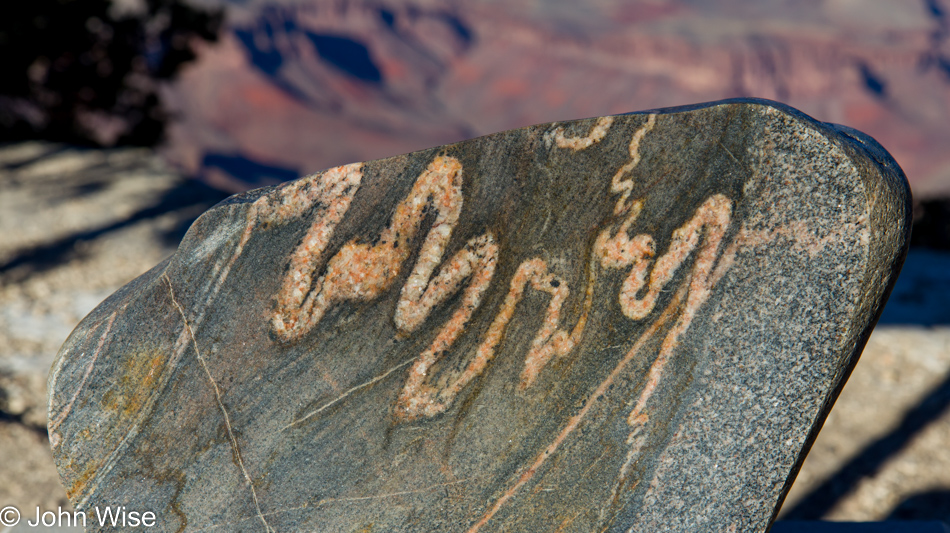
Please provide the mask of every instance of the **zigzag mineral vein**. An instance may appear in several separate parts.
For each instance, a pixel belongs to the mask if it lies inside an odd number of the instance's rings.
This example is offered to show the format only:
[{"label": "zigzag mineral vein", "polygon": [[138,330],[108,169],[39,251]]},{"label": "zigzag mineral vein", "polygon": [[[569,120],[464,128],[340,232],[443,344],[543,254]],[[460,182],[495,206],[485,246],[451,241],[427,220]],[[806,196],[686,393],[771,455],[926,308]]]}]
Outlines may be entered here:
[{"label": "zigzag mineral vein", "polygon": [[[428,381],[431,368],[447,353],[482,300],[494,274],[499,250],[491,231],[471,239],[436,272],[461,213],[463,169],[457,158],[437,156],[416,180],[409,194],[396,208],[388,225],[371,244],[352,240],[328,259],[319,276],[316,272],[336,227],[340,223],[362,181],[361,165],[346,165],[287,187],[274,196],[261,197],[252,207],[248,229],[238,246],[244,245],[255,222],[282,222],[301,216],[315,204],[323,207],[292,256],[271,321],[275,334],[286,342],[296,340],[313,328],[333,305],[349,300],[372,301],[392,286],[410,255],[410,244],[420,230],[428,209],[435,209],[435,220],[426,234],[412,272],[402,288],[393,320],[401,336],[413,332],[427,319],[433,308],[463,290],[461,301],[429,347],[414,362],[394,408],[397,419],[411,420],[443,413],[463,389],[486,370],[527,286],[551,296],[545,317],[525,357],[520,388],[530,388],[550,359],[570,353],[582,337],[592,301],[596,261],[604,268],[630,268],[618,298],[625,316],[638,321],[650,315],[660,294],[692,252],[700,248],[690,276],[685,306],[649,373],[644,389],[628,421],[636,428],[647,420],[641,412],[658,383],[667,360],[717,280],[710,276],[730,221],[732,202],[720,193],[707,199],[685,225],[675,231],[667,252],[650,267],[656,248],[652,235],[630,236],[628,232],[644,206],[641,200],[628,202],[635,182],[628,176],[640,162],[639,145],[656,124],[656,115],[650,114],[628,143],[630,158],[611,178],[611,192],[619,195],[614,212],[624,218],[618,229],[603,231],[596,240],[581,315],[571,330],[561,328],[560,311],[571,290],[540,257],[526,260],[517,268],[505,299],[469,363],[437,389]],[[556,147],[580,151],[600,142],[611,129],[612,117],[600,118],[585,137],[567,137],[561,127],[553,132]],[[644,297],[636,297],[646,287]]]},{"label": "zigzag mineral vein", "polygon": [[[92,312],[65,344],[50,375],[49,438],[70,498],[80,511],[118,497],[177,513],[181,524],[218,529],[458,528],[469,533],[509,529],[640,530],[661,522],[678,531],[693,531],[715,502],[718,529],[764,529],[785,492],[788,473],[855,358],[900,265],[909,200],[900,172],[874,142],[819,125],[776,106],[731,102],[670,113],[619,116],[535,127],[379,162],[347,165],[222,203],[193,225],[176,255]],[[719,503],[714,489],[746,476],[763,496],[744,508],[742,521]],[[757,404],[773,406],[775,394],[801,399],[757,415],[756,427],[731,423]],[[572,495],[563,481],[573,478],[590,489]],[[749,453],[745,434],[766,435]],[[177,438],[197,429],[202,443]],[[776,390],[772,385],[788,374],[797,378]],[[233,502],[237,516],[222,515]],[[695,512],[679,513],[686,500]],[[186,394],[197,385],[201,399]]]},{"label": "zigzag mineral vein", "polygon": [[[602,231],[595,242],[581,314],[571,331],[561,328],[560,311],[571,290],[540,257],[526,260],[517,269],[503,303],[468,365],[438,390],[427,381],[430,369],[447,353],[482,300],[494,274],[499,248],[491,231],[471,239],[435,273],[459,219],[463,203],[461,162],[449,156],[437,156],[417,179],[407,197],[397,207],[388,225],[372,243],[349,241],[327,261],[321,274],[314,279],[332,235],[347,211],[362,181],[362,164],[345,165],[284,187],[278,194],[261,197],[250,207],[247,226],[228,264],[216,268],[221,282],[258,224],[287,222],[318,206],[314,221],[292,256],[270,321],[275,334],[284,341],[293,341],[310,331],[333,305],[349,300],[374,300],[393,285],[410,255],[410,244],[420,230],[429,208],[435,209],[435,220],[426,234],[414,267],[401,291],[393,320],[401,336],[413,332],[427,319],[433,308],[462,289],[461,301],[429,347],[413,363],[394,410],[397,419],[406,420],[433,416],[445,411],[464,388],[486,370],[527,286],[551,296],[544,320],[526,353],[520,388],[529,388],[552,357],[570,354],[582,336],[593,299],[596,262],[604,269],[630,269],[617,297],[622,311],[631,320],[642,320],[652,313],[659,295],[693,251],[699,249],[687,286],[679,290],[667,309],[642,336],[555,439],[468,532],[475,533],[494,516],[543,465],[582,420],[646,342],[686,299],[679,317],[666,336],[627,421],[632,429],[627,443],[631,446],[617,482],[622,483],[642,443],[641,430],[649,420],[644,408],[659,384],[663,371],[680,339],[731,263],[735,245],[717,261],[723,239],[730,223],[732,201],[719,193],[705,200],[690,220],[674,232],[668,250],[649,268],[656,252],[654,237],[644,234],[630,238],[629,231],[643,209],[643,200],[628,201],[635,183],[629,176],[640,162],[639,146],[656,124],[656,115],[650,114],[628,143],[630,158],[611,178],[611,192],[619,195],[614,213],[624,218],[619,227]],[[557,148],[581,151],[604,140],[613,122],[611,117],[600,118],[585,137],[567,137],[560,127],[552,133]],[[295,426],[317,414],[319,410],[288,425]],[[335,402],[367,384],[352,388]],[[412,360],[386,371],[384,377]]]},{"label": "zigzag mineral vein", "polygon": [[[371,244],[352,240],[327,260],[321,274],[316,275],[333,232],[344,216],[362,181],[360,165],[341,166],[283,189],[276,197],[262,197],[252,206],[248,231],[258,221],[280,222],[301,216],[315,204],[323,207],[292,256],[271,321],[275,334],[284,341],[296,340],[313,328],[333,305],[349,300],[373,300],[391,287],[410,255],[410,244],[420,230],[429,207],[437,213],[395,308],[394,322],[401,336],[413,332],[427,319],[433,308],[461,290],[461,301],[429,347],[415,359],[393,412],[399,421],[434,416],[446,410],[463,389],[486,370],[527,287],[551,295],[545,317],[527,353],[519,387],[529,388],[552,357],[570,354],[582,336],[593,299],[596,262],[604,269],[629,269],[617,299],[625,316],[640,321],[652,313],[659,295],[694,251],[699,250],[685,287],[681,288],[664,312],[640,338],[557,437],[469,531],[473,533],[490,520],[541,467],[583,419],[595,401],[601,397],[648,340],[682,306],[678,319],[668,332],[627,421],[632,429],[627,443],[631,446],[617,482],[622,483],[644,440],[639,435],[650,417],[644,412],[681,337],[733,261],[734,245],[716,262],[731,219],[732,201],[719,193],[708,198],[685,224],[674,231],[667,251],[653,263],[656,247],[652,235],[630,236],[629,231],[643,209],[643,200],[629,201],[635,184],[630,175],[640,162],[639,146],[657,122],[653,113],[633,135],[629,144],[630,159],[611,178],[611,193],[619,195],[614,212],[623,219],[618,227],[605,229],[595,240],[581,315],[571,330],[561,328],[560,310],[571,292],[564,279],[551,272],[546,261],[536,257],[522,262],[510,282],[509,291],[470,362],[438,390],[428,381],[430,369],[451,349],[492,281],[500,249],[490,231],[471,239],[439,269],[445,250],[461,214],[463,169],[457,158],[437,156],[416,180],[407,197],[396,208],[388,225]],[[560,127],[552,133],[557,148],[581,151],[605,139],[614,119],[600,118],[585,137],[567,137]],[[317,412],[290,424],[297,425]],[[248,239],[247,231],[239,247]]]},{"label": "zigzag mineral vein", "polygon": [[[647,123],[635,132],[629,146],[631,160],[613,176],[611,192],[622,194],[616,205],[615,213],[627,215],[615,234],[609,228],[598,235],[593,251],[604,268],[631,268],[618,297],[621,309],[627,317],[637,320],[647,317],[654,309],[658,295],[673,278],[678,269],[698,246],[703,228],[706,237],[696,259],[686,287],[680,289],[659,319],[638,339],[628,353],[589,397],[583,408],[570,420],[562,431],[522,474],[514,485],[508,489],[467,533],[475,533],[493,517],[537,472],[573,430],[577,428],[596,400],[602,397],[627,365],[679,305],[685,294],[686,303],[677,321],[664,339],[660,352],[649,370],[646,382],[636,403],[627,420],[632,429],[627,441],[631,448],[622,467],[618,484],[622,482],[643,441],[637,437],[650,418],[643,411],[658,385],[670,357],[701,306],[709,297],[713,287],[731,266],[735,248],[730,248],[728,257],[722,256],[714,273],[717,256],[730,222],[732,202],[722,194],[716,194],[706,200],[687,223],[673,232],[672,241],[666,253],[655,262],[646,293],[641,299],[636,297],[646,283],[646,273],[649,266],[648,258],[655,254],[654,239],[649,235],[639,235],[631,239],[627,232],[642,210],[642,201],[626,203],[634,184],[625,178],[640,162],[639,147],[643,138],[655,125],[655,115],[649,115]],[[559,147],[569,147],[575,150],[586,148],[594,143],[557,142]],[[598,131],[604,124],[599,121],[590,136],[599,139],[605,134]]]}]

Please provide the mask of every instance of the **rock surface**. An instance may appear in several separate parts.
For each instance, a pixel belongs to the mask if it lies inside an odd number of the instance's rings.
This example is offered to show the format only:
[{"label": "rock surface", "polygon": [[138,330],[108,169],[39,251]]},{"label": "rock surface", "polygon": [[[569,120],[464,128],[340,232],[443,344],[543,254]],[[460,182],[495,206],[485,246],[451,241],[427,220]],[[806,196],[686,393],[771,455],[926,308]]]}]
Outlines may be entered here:
[{"label": "rock surface", "polygon": [[[871,520],[904,520],[923,517],[950,522],[950,486],[943,477],[950,459],[950,389],[950,328],[894,327],[878,326],[869,340],[861,359],[815,442],[781,511],[790,518],[844,521]],[[894,302],[898,294],[892,294],[890,302]],[[905,267],[901,280],[909,273]]]},{"label": "rock surface", "polygon": [[185,227],[212,204],[197,205],[196,194],[191,201],[162,209],[170,196],[180,200],[190,195],[176,192],[188,188],[187,180],[171,171],[159,158],[146,149],[91,150],[46,143],[28,142],[0,146],[0,371],[0,508],[9,505],[19,508],[25,516],[39,505],[44,509],[69,508],[69,502],[60,483],[47,438],[47,375],[59,347],[77,323],[107,296],[173,252]]},{"label": "rock surface", "polygon": [[370,531],[627,531],[766,530],[815,434],[855,362],[903,259],[909,225],[909,194],[901,171],[877,143],[854,130],[818,123],[788,108],[763,101],[730,102],[530,127],[380,161],[342,166],[286,185],[236,196],[206,213],[190,229],[176,254],[116,293],[83,320],[60,351],[50,374],[49,438],[68,496],[80,510],[108,504],[157,513],[162,529]]}]

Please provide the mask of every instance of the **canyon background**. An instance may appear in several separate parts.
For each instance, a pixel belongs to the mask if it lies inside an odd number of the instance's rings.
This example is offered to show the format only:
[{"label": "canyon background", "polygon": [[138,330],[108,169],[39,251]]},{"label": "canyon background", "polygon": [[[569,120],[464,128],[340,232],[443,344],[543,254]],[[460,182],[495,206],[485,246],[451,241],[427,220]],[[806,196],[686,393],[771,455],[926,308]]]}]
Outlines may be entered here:
[{"label": "canyon background", "polygon": [[[44,127],[56,121],[28,99],[0,94],[0,129],[6,127],[0,157],[0,505],[52,508],[68,504],[53,467],[45,431],[45,376],[53,357],[75,324],[102,299],[173,252],[186,228],[201,212],[232,193],[281,182],[339,164],[376,159],[527,125],[741,97],[772,98],[822,120],[846,125],[874,136],[904,168],[916,199],[913,248],[879,326],[809,456],[784,507],[782,518],[839,520],[950,519],[950,180],[950,6],[939,0],[590,1],[542,0],[341,0],[231,1],[193,0],[193,8],[223,13],[213,40],[194,35],[147,42],[140,54],[145,63],[176,50],[193,50],[195,56],[167,75],[138,80],[152,89],[159,130],[135,130],[129,109],[80,110],[66,135]],[[24,72],[7,73],[41,84],[56,68],[56,61],[33,61]],[[143,9],[145,1],[122,0],[111,7],[131,14]],[[106,31],[88,20],[77,20],[91,33]],[[90,62],[95,69],[109,54]]]}]

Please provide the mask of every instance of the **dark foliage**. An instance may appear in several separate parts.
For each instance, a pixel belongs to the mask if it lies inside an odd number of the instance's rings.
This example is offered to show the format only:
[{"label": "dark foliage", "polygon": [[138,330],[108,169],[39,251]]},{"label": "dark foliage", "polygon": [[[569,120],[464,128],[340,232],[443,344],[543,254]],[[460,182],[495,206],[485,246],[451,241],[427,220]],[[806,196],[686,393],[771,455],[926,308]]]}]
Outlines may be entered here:
[{"label": "dark foliage", "polygon": [[122,12],[111,0],[30,0],[5,2],[0,13],[0,142],[34,138],[103,146],[121,144],[152,145],[161,140],[168,117],[158,95],[158,82],[173,78],[183,63],[194,59],[196,40],[215,41],[222,21],[222,13],[201,11],[176,0],[143,0]]}]

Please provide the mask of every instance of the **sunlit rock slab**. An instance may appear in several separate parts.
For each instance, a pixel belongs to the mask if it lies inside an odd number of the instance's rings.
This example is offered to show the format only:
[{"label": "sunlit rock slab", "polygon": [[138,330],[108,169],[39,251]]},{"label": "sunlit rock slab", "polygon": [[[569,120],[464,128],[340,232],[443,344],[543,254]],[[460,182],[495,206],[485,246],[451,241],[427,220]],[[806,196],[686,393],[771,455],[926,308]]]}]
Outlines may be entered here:
[{"label": "sunlit rock slab", "polygon": [[383,160],[341,166],[291,183],[234,197],[209,210],[190,229],[176,254],[107,299],[78,326],[61,350],[50,374],[49,432],[60,475],[74,505],[89,512],[108,505],[156,515],[160,530],[445,532],[556,531],[765,531],[834,398],[856,360],[903,261],[909,225],[909,192],[901,170],[875,141],[853,130],[817,122],[789,108],[767,101],[737,100],[679,108],[534,126]]}]

